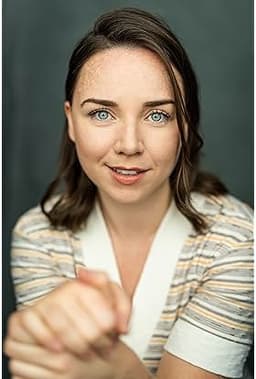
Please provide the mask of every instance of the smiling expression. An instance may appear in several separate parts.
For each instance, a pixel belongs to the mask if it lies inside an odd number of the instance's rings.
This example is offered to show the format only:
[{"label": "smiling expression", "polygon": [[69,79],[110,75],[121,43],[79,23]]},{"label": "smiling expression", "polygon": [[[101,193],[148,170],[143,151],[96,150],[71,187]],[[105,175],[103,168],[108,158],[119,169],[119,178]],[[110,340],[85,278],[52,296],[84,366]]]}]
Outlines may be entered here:
[{"label": "smiling expression", "polygon": [[155,201],[170,195],[169,177],[176,165],[179,148],[179,132],[175,112],[174,97],[168,74],[163,63],[153,52],[142,48],[117,47],[105,50],[94,55],[85,63],[80,72],[73,96],[72,104],[65,102],[65,111],[68,121],[68,129],[70,138],[75,144],[79,161],[84,171],[97,187],[101,197],[110,198],[115,201],[123,203],[139,202],[148,199]]}]

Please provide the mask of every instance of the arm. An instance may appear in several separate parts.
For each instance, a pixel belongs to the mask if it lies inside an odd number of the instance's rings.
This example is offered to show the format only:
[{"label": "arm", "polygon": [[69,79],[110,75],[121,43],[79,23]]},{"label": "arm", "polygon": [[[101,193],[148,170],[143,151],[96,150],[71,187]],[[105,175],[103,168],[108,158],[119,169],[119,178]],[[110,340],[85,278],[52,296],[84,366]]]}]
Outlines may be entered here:
[{"label": "arm", "polygon": [[[216,299],[220,306],[220,311],[224,311],[227,303],[231,308],[231,314],[241,306],[247,320],[249,320],[252,312],[251,297],[251,278],[252,260],[246,252],[246,244],[233,251],[233,257],[237,253],[244,249],[244,260],[241,265],[247,270],[248,288],[236,293],[227,290],[218,283],[220,279],[227,274],[232,278],[233,273],[236,273],[238,267],[236,263],[228,264],[229,257],[224,257],[217,261],[215,266],[213,265],[205,275],[204,282],[201,289],[188,305],[174,327],[170,337],[175,336],[175,338],[170,338],[166,347],[167,351],[163,356],[158,373],[158,378],[162,378],[167,379],[178,376],[182,377],[188,375],[190,379],[194,374],[196,378],[219,378],[218,374],[212,374],[210,368],[202,368],[202,364],[194,359],[188,363],[190,358],[187,351],[182,352],[181,348],[186,347],[189,341],[192,347],[191,351],[204,360],[206,352],[209,359],[218,364],[218,357],[216,360],[216,354],[218,354],[220,349],[212,349],[212,334],[208,333],[209,341],[209,346],[203,349],[203,354],[197,349],[202,345],[197,340],[192,338],[188,339],[184,331],[182,322],[186,321],[186,325],[191,325],[189,317],[197,317],[197,313],[194,312],[195,308],[194,303],[204,301],[210,295],[210,299],[213,305]],[[115,364],[119,370],[119,362],[124,374],[130,370],[129,376],[140,377],[143,375],[149,375],[143,365],[138,359],[134,353],[124,346],[118,355],[120,359],[123,356],[124,360],[116,359]],[[239,348],[237,353],[238,363],[241,367],[241,354],[246,357],[245,347],[243,344],[230,341],[233,348],[236,344]],[[245,337],[250,339],[251,328],[250,323],[245,324],[246,330]],[[226,346],[223,359],[230,360],[230,351]],[[219,342],[225,342],[226,339],[219,336]],[[242,301],[236,301],[241,296],[243,297]],[[129,362],[128,367],[125,362]],[[114,360],[115,355],[111,356]],[[211,358],[208,353],[212,354]],[[233,376],[227,374],[225,376]],[[195,328],[200,331],[201,329]]]},{"label": "arm", "polygon": [[170,379],[174,378],[195,379],[241,378],[243,367],[253,340],[253,242],[250,234],[242,241],[230,241],[230,248],[215,252],[215,256],[204,275],[197,291],[184,308],[171,331],[169,338],[165,347],[165,352],[162,357],[157,374],[158,379]]},{"label": "arm", "polygon": [[200,286],[183,310],[171,331],[157,374],[157,378],[162,379],[178,378],[199,379],[204,378],[215,379],[223,377],[228,378],[234,378],[241,377],[244,364],[251,346],[253,337],[253,242],[250,235],[243,241],[230,241],[230,247],[216,252],[211,264],[202,279]]},{"label": "arm", "polygon": [[69,277],[72,277],[72,270],[70,269],[72,262],[68,249],[67,239],[64,232],[59,233],[50,231],[48,220],[37,209],[33,209],[21,217],[18,221],[13,231],[11,247],[11,270],[16,298],[16,304],[18,309],[23,309],[34,304],[50,292],[68,279],[67,274],[60,269],[58,249],[61,249],[57,244],[51,242],[55,239],[61,243],[61,247],[63,251],[62,258],[66,264]]},{"label": "arm", "polygon": [[[158,372],[156,376],[150,374],[135,354],[122,342],[118,342],[108,355],[103,359],[96,355],[88,361],[71,354],[66,351],[56,352],[50,351],[37,344],[30,336],[25,334],[23,328],[18,329],[18,324],[16,321],[13,331],[17,338],[22,338],[23,342],[18,342],[10,339],[5,344],[5,350],[11,358],[10,369],[13,375],[17,375],[27,379],[31,379],[43,377],[46,379],[71,379],[76,378],[78,373],[83,376],[83,379],[104,379],[108,378],[115,379],[174,379],[178,378],[187,379],[220,379],[221,377],[194,366],[168,353],[164,353]],[[25,339],[28,342],[24,343]]]},{"label": "arm", "polygon": [[[153,378],[166,379],[179,377],[193,379],[216,379],[220,377],[192,365],[175,357],[168,353],[165,353],[162,359],[158,373],[156,377],[151,376],[143,364],[138,358],[126,345],[119,341],[115,344],[108,354],[100,357],[95,354],[89,361],[84,358],[80,358],[66,351],[58,352],[51,352],[39,345],[31,342],[31,334],[28,338],[25,345],[24,340],[24,322],[18,313],[9,328],[9,339],[6,343],[5,350],[13,359],[11,361],[11,370],[13,374],[25,377],[29,373],[34,377],[39,377],[43,375],[45,379],[53,377],[57,379],[59,375],[64,375],[68,372],[68,379],[76,378],[77,372],[81,372],[84,378],[108,378],[108,374],[113,379],[146,379]],[[81,275],[83,280],[89,282],[102,291],[107,292],[105,277],[96,273],[89,275],[85,272]],[[13,341],[10,337],[19,338],[22,342]],[[41,329],[37,328],[37,332]]]},{"label": "arm", "polygon": [[121,343],[118,347],[111,358],[113,362],[113,365],[118,365],[118,371],[116,379],[174,379],[178,378],[187,379],[221,379],[222,377],[206,371],[198,367],[192,365],[187,362],[176,357],[166,352],[163,354],[157,374],[155,376],[150,374],[143,364],[134,353],[125,344]]},{"label": "arm", "polygon": [[[119,341],[119,342],[112,351],[112,354],[110,354],[109,359],[113,362],[113,366],[118,368],[117,378],[124,379],[138,379],[136,378],[147,379],[151,378],[164,379],[180,378],[187,379],[221,379],[222,377],[195,366],[167,352],[164,353],[160,363],[159,369],[156,376],[151,375],[133,351],[130,349],[123,343]],[[99,287],[99,283],[97,280],[97,275],[88,273],[82,269],[80,277],[81,280],[88,284]]]},{"label": "arm", "polygon": [[203,369],[220,374],[225,377],[237,378],[242,376],[244,363],[252,344],[253,334],[253,247],[251,239],[243,242],[233,242],[228,251],[216,252],[216,256],[202,278],[201,283],[196,292],[182,311],[171,332],[165,347],[166,351],[175,356]]}]

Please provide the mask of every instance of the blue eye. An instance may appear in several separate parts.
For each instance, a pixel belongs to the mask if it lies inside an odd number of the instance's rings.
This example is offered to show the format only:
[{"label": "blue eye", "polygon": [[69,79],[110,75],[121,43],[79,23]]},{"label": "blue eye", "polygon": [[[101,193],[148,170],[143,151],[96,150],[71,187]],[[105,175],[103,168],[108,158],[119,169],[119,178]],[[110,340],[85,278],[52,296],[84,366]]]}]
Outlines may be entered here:
[{"label": "blue eye", "polygon": [[167,113],[160,111],[154,111],[148,116],[150,119],[150,120],[156,123],[159,123],[167,121],[170,117],[171,116]]},{"label": "blue eye", "polygon": [[105,121],[111,119],[112,119],[112,117],[110,113],[106,110],[104,109],[100,109],[98,110],[94,110],[88,113],[88,115],[92,118],[97,120],[98,121]]},{"label": "blue eye", "polygon": [[95,112],[95,118],[100,121],[104,121],[108,119],[110,115],[109,112],[108,112],[105,110],[102,110]]}]

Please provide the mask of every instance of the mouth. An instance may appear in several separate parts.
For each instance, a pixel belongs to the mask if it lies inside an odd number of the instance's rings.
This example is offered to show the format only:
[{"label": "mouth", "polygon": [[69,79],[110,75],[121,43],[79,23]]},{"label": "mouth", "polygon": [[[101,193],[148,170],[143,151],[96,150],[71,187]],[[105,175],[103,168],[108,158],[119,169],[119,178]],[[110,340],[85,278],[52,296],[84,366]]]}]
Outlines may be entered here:
[{"label": "mouth", "polygon": [[115,166],[111,166],[105,165],[109,168],[114,172],[120,175],[129,176],[136,176],[138,175],[146,172],[150,170],[146,169],[144,169],[137,167],[131,167]]},{"label": "mouth", "polygon": [[150,169],[146,169],[139,167],[132,167],[116,166],[112,166],[106,165],[104,166],[108,167],[111,173],[113,179],[115,183],[117,183],[120,185],[130,186],[140,182],[143,178],[145,175]]}]

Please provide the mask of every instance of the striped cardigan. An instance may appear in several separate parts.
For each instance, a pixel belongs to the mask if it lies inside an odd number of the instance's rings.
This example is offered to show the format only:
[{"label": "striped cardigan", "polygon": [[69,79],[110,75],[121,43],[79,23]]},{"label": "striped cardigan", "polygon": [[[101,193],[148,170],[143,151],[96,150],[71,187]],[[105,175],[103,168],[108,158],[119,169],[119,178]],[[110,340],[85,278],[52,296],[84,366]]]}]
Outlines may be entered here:
[{"label": "striped cardigan", "polygon": [[[252,342],[253,322],[253,221],[251,209],[232,196],[219,197],[198,195],[201,200],[197,208],[208,220],[209,228],[205,234],[200,234],[193,231],[187,239],[179,256],[175,272],[161,316],[154,330],[143,361],[152,373],[156,372],[164,349],[198,366],[228,377],[241,377],[242,368]],[[82,254],[80,241],[76,235],[64,228],[53,228],[39,206],[30,210],[19,219],[13,231],[11,266],[18,308],[26,307],[36,302],[67,279],[75,278],[78,267],[85,267]],[[218,356],[220,350],[222,355]]]}]

